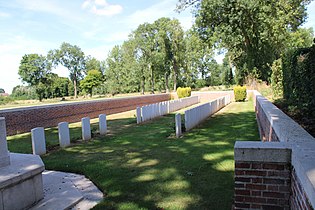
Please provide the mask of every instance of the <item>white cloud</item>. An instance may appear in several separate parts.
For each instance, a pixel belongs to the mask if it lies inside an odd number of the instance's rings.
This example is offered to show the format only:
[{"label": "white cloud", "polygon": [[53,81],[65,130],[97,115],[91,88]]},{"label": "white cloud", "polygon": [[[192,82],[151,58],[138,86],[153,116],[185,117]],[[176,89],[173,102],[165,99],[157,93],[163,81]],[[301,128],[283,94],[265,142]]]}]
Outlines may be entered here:
[{"label": "white cloud", "polygon": [[122,12],[123,8],[121,5],[115,4],[110,4],[105,0],[87,0],[80,6],[84,9],[89,9],[89,11],[96,15],[101,16],[112,16],[118,14]]},{"label": "white cloud", "polygon": [[0,10],[0,18],[7,18],[11,17],[11,14],[5,12],[1,12]]},{"label": "white cloud", "polygon": [[175,10],[175,6],[177,2],[177,0],[162,0],[160,2],[142,10],[138,10],[132,14],[127,18],[128,25],[132,29],[134,29],[139,25],[145,22],[147,22],[151,23],[158,19],[162,17],[167,17],[174,18],[178,19],[185,30],[191,28],[193,22],[192,17],[192,16],[188,11],[184,11],[180,14],[178,14]]}]

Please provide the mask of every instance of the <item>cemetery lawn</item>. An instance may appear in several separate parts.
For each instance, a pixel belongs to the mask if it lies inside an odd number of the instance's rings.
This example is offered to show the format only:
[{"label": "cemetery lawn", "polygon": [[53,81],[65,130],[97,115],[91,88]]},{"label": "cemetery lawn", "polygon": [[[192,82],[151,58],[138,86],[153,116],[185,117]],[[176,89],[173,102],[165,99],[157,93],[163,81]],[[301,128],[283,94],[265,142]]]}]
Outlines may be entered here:
[{"label": "cemetery lawn", "polygon": [[[174,121],[174,115],[170,114],[140,125],[136,125],[136,119],[132,116],[125,118],[119,118],[107,121],[111,133],[106,136],[95,136],[92,141],[85,143],[79,142],[68,148],[55,150],[46,155],[42,156],[46,169],[70,172],[83,174],[95,183],[104,192],[104,200],[94,208],[97,209],[230,209],[233,201],[234,181],[234,144],[236,140],[259,140],[258,130],[255,117],[253,103],[251,101],[240,103],[233,103],[224,108],[216,114],[209,118],[198,127],[178,139],[175,138]],[[13,138],[9,140],[9,151],[19,151],[24,148],[10,142],[19,141]]]}]

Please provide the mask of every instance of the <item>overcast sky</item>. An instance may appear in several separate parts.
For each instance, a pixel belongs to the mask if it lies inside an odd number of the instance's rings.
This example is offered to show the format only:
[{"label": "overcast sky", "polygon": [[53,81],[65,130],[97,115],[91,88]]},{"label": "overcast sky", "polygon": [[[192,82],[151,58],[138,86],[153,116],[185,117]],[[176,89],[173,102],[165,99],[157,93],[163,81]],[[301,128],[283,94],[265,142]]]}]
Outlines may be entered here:
[{"label": "overcast sky", "polygon": [[[0,23],[1,27],[0,34],[0,88],[4,88],[6,92],[11,93],[13,87],[17,85],[22,84],[18,75],[18,69],[20,61],[23,55],[32,53],[36,53],[46,55],[49,50],[59,48],[62,42],[67,42],[73,45],[77,45],[83,50],[86,55],[90,55],[100,60],[104,60],[114,45],[120,44],[127,39],[130,32],[136,29],[139,24],[146,22],[152,22],[161,17],[165,17],[176,18],[180,20],[182,27],[186,30],[190,28],[193,22],[192,16],[189,10],[179,14],[174,11],[178,0],[70,0],[0,0]],[[304,27],[315,27],[315,4],[313,1],[309,8],[309,18]],[[60,76],[68,76],[68,70],[61,68],[53,71]]]}]

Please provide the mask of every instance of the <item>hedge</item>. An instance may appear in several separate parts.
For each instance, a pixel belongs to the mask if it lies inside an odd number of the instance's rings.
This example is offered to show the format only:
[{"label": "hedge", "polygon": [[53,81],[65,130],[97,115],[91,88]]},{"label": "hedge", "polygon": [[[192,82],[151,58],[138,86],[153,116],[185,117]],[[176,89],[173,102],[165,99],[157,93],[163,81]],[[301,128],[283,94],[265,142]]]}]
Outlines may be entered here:
[{"label": "hedge", "polygon": [[245,100],[247,96],[246,87],[244,86],[237,86],[233,88],[234,92],[235,100],[237,102],[241,101],[245,101]]},{"label": "hedge", "polygon": [[191,89],[190,87],[186,87],[184,88],[178,87],[176,93],[177,91],[178,98],[182,98],[191,96]]},{"label": "hedge", "polygon": [[315,117],[315,44],[311,47],[307,48],[302,48],[295,50],[288,51],[283,58],[282,70],[283,68],[283,89],[284,99],[286,99],[290,105],[296,106],[300,110],[306,115],[309,115]]}]

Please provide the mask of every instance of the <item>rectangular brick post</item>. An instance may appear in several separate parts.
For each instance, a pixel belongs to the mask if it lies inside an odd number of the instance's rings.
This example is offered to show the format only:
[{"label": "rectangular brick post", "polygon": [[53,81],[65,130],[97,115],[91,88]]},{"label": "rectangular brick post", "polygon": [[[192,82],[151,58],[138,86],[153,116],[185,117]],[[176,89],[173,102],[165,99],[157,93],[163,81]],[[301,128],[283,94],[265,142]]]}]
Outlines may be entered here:
[{"label": "rectangular brick post", "polygon": [[235,194],[234,209],[290,209],[289,200],[290,202],[291,168],[291,150],[286,143],[278,142],[245,142],[237,141],[234,148],[235,168]]}]

